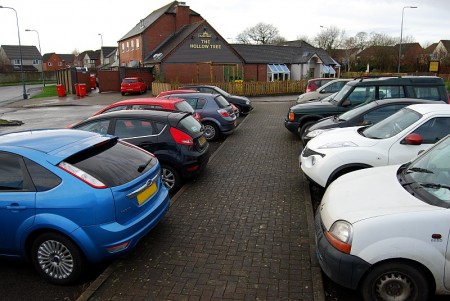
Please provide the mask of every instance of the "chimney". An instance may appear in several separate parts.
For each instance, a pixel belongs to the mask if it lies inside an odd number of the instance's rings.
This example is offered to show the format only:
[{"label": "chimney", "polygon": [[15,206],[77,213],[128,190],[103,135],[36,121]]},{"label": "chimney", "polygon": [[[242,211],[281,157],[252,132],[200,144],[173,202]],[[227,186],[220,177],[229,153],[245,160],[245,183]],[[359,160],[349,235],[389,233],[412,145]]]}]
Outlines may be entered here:
[{"label": "chimney", "polygon": [[190,24],[190,10],[189,6],[187,6],[185,2],[179,2],[177,6],[176,7],[176,31],[177,31],[182,27]]}]

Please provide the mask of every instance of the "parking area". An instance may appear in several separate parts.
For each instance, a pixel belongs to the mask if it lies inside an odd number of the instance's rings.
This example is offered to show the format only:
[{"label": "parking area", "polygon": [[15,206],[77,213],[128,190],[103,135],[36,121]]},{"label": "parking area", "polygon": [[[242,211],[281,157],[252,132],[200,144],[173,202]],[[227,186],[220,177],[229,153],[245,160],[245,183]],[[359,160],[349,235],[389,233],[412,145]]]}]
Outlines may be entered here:
[{"label": "parking area", "polygon": [[284,130],[282,120],[292,102],[255,102],[255,110],[245,119],[236,132],[227,139],[214,154],[205,173],[196,181],[184,186],[172,199],[172,204],[166,218],[139,245],[133,252],[115,262],[83,293],[78,300],[203,300],[220,299],[243,300],[268,299],[325,300],[320,271],[314,251],[313,214],[307,186],[298,168],[300,140]]}]

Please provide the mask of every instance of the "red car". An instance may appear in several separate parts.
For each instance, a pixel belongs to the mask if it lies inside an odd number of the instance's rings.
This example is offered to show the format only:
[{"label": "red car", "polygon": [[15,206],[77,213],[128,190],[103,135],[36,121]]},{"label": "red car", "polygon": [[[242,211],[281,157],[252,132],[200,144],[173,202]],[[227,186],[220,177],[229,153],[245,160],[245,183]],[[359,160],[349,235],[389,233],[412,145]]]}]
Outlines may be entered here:
[{"label": "red car", "polygon": [[201,118],[199,114],[195,112],[191,105],[182,99],[176,98],[137,98],[135,99],[129,99],[116,102],[100,110],[93,114],[93,116],[99,115],[101,114],[119,110],[159,109],[166,110],[177,111],[181,111],[191,113],[199,122]]},{"label": "red car", "polygon": [[123,96],[127,93],[137,93],[142,94],[146,92],[147,90],[147,85],[143,80],[142,78],[138,77],[128,77],[130,78],[125,78],[122,80],[121,87],[121,92]]},{"label": "red car", "polygon": [[320,87],[326,83],[332,80],[334,80],[337,78],[315,78],[308,80],[308,81],[306,85],[306,92],[309,92],[317,90]]},{"label": "red car", "polygon": [[164,91],[158,94],[157,97],[162,97],[166,95],[176,94],[181,93],[194,93],[198,92],[197,90],[189,89],[177,89],[175,90],[170,90]]}]

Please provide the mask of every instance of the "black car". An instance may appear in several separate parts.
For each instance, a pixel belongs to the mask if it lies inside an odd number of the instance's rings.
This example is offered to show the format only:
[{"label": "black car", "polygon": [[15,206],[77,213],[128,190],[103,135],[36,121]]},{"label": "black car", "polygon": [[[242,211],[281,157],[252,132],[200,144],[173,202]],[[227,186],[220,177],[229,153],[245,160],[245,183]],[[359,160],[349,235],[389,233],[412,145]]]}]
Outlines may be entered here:
[{"label": "black car", "polygon": [[219,94],[223,96],[228,102],[235,105],[239,111],[239,115],[245,115],[249,113],[253,110],[253,107],[250,100],[246,97],[242,96],[233,95],[216,86],[204,85],[186,85],[179,88],[182,89],[193,89],[203,93],[215,94]]},{"label": "black car", "polygon": [[91,117],[70,127],[93,132],[105,133],[116,136],[127,142],[131,143],[152,153],[157,157],[161,164],[163,176],[163,181],[171,193],[179,189],[183,180],[197,176],[204,170],[209,159],[209,144],[205,137],[203,127],[190,113],[182,112],[151,110],[122,110]]},{"label": "black car", "polygon": [[404,107],[414,104],[436,103],[436,101],[428,100],[405,98],[398,99],[392,99],[378,100],[362,105],[340,115],[336,115],[324,118],[315,123],[306,130],[301,139],[304,146],[313,138],[325,131],[336,128],[340,128],[356,126],[369,126],[377,123]]},{"label": "black car", "polygon": [[398,98],[411,98],[448,101],[448,93],[442,78],[434,76],[407,76],[403,77],[390,77],[368,78],[362,78],[350,81],[332,98],[327,101],[320,101],[297,104],[290,108],[285,120],[285,126],[289,131],[302,137],[304,133],[312,124],[325,117],[341,114],[362,104],[381,99]]}]

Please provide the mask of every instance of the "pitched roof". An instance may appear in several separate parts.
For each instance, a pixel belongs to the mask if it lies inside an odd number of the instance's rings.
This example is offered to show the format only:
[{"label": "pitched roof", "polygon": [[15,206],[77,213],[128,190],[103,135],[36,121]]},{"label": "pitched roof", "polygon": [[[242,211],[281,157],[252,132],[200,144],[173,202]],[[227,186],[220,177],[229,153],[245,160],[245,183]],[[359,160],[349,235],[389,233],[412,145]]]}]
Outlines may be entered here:
[{"label": "pitched roof", "polygon": [[[241,44],[233,44],[232,46],[244,59],[246,63],[276,63],[280,64],[284,63],[293,64],[300,64],[307,63],[309,59],[315,55],[319,57],[325,65],[335,65],[336,63],[326,52],[326,51],[320,48],[316,48],[303,41],[293,41],[280,45],[263,45]],[[293,46],[283,46],[285,45],[295,45]]]},{"label": "pitched roof", "polygon": [[[175,14],[176,5],[177,6],[181,4],[177,1],[174,1],[154,11],[149,15],[145,18],[140,20],[140,22],[136,24],[134,28],[132,29],[119,40],[120,41],[139,34],[143,32],[164,14]],[[194,11],[190,9],[190,15],[201,16]]]},{"label": "pitched roof", "polygon": [[111,56],[116,51],[117,47],[109,46],[105,46],[100,49],[103,51],[103,56],[106,57]]},{"label": "pitched roof", "polygon": [[438,44],[439,43],[434,43],[432,44],[426,48],[425,47],[425,52],[426,54],[430,54],[433,53],[436,48]]},{"label": "pitched roof", "polygon": [[444,47],[447,51],[448,52],[450,52],[450,40],[442,40],[440,41]]},{"label": "pitched roof", "polygon": [[75,55],[73,54],[57,54],[53,52],[52,53],[48,53],[44,54],[43,59],[44,62],[47,62],[50,58],[53,55],[57,55],[60,59],[66,63],[71,63],[74,61],[75,57]]},{"label": "pitched roof", "polygon": [[20,51],[21,49],[22,55],[22,59],[25,60],[41,59],[42,57],[36,46],[27,46],[21,45],[19,49],[19,45],[2,45],[1,47],[4,51],[8,58],[9,59],[20,59]]}]

